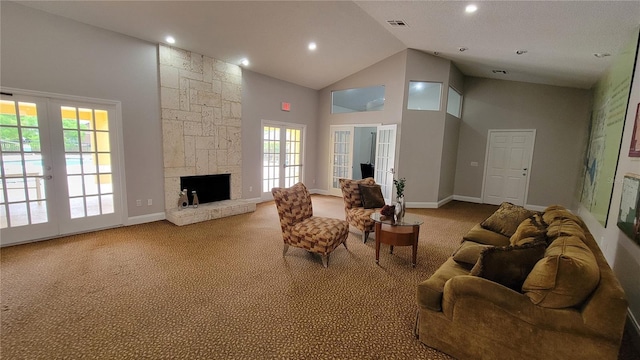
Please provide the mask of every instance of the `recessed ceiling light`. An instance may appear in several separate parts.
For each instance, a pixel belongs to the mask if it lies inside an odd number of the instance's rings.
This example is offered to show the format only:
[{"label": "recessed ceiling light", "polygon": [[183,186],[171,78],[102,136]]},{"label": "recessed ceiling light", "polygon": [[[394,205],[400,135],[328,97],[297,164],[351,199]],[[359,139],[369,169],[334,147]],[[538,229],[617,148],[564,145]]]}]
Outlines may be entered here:
[{"label": "recessed ceiling light", "polygon": [[308,45],[308,49],[312,51],[317,49],[317,44],[314,42],[310,42]]},{"label": "recessed ceiling light", "polygon": [[243,58],[245,59],[242,59],[240,63],[244,66],[248,66],[249,64],[249,60],[247,58]]},{"label": "recessed ceiling light", "polygon": [[505,70],[495,69],[497,70],[493,70],[491,71],[495,74],[503,74],[505,75],[509,73]]},{"label": "recessed ceiling light", "polygon": [[461,52],[463,52],[467,50],[469,49],[465,47],[460,47],[457,49]]},{"label": "recessed ceiling light", "polygon": [[527,50],[522,49],[520,50],[516,50],[516,54],[519,55],[520,55],[524,54],[528,52]]},{"label": "recessed ceiling light", "polygon": [[609,53],[594,53],[593,55],[598,58],[602,58],[607,57],[612,55]]},{"label": "recessed ceiling light", "polygon": [[174,44],[176,42],[175,38],[171,36],[167,36],[165,39],[166,42],[170,44]]},{"label": "recessed ceiling light", "polygon": [[465,11],[467,13],[473,13],[477,11],[477,6],[475,4],[471,4],[466,6]]}]

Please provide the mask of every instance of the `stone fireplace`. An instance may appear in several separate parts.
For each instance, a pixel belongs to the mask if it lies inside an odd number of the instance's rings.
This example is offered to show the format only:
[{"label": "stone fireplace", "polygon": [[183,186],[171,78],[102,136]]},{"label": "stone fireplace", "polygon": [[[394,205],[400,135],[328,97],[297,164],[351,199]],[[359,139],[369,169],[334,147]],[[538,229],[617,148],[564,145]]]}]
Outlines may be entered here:
[{"label": "stone fireplace", "polygon": [[[195,53],[159,44],[160,85],[164,167],[165,211],[168,220],[178,225],[186,224],[255,210],[255,204],[242,200],[241,145],[241,118],[242,72],[238,66]],[[230,174],[230,199],[203,205],[195,209],[178,210],[177,204],[181,188],[180,177],[207,175],[210,174]]]}]

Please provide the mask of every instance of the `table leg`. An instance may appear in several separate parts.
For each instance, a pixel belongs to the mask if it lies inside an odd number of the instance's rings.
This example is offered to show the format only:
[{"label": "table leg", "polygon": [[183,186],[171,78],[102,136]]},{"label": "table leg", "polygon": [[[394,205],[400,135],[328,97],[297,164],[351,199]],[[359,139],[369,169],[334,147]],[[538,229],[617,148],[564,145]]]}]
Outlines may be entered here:
[{"label": "table leg", "polygon": [[412,247],[412,266],[415,267],[417,262],[417,250],[418,246],[419,232],[420,226],[418,225],[414,225],[413,228],[414,241]]},{"label": "table leg", "polygon": [[375,244],[376,260],[376,264],[380,263],[379,262],[380,243],[381,229],[381,223],[376,221],[375,226]]},{"label": "table leg", "polygon": [[390,245],[390,254],[393,254],[394,246],[392,245]]}]

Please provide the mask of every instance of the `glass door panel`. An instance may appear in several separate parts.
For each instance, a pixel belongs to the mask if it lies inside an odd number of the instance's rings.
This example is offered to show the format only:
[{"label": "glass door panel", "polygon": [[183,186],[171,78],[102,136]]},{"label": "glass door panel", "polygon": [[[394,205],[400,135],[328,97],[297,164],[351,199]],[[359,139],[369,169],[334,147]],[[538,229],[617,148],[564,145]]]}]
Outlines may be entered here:
[{"label": "glass door panel", "polygon": [[354,128],[351,126],[332,126],[330,132],[331,130],[330,179],[329,194],[337,196],[342,196],[339,181],[340,178],[344,178],[351,179],[353,170],[352,167],[353,160],[352,162]]},{"label": "glass door panel", "polygon": [[51,177],[51,166],[46,163],[50,157],[46,116],[46,99],[19,96],[2,96],[0,101],[0,228],[2,245],[27,241],[34,238],[57,235],[57,227],[52,218],[51,209],[50,189],[47,182]]},{"label": "glass door panel", "polygon": [[377,137],[375,169],[375,177],[376,183],[380,184],[383,195],[387,204],[391,204],[394,194],[394,189],[393,182],[395,171],[394,167],[395,159],[396,135],[397,125],[389,125],[379,126],[377,129]]},{"label": "glass door panel", "polygon": [[263,125],[263,153],[262,198],[266,200],[272,198],[271,193],[271,189],[275,187],[289,187],[297,183],[302,181],[303,151],[304,128],[289,124],[270,124],[265,122]]}]

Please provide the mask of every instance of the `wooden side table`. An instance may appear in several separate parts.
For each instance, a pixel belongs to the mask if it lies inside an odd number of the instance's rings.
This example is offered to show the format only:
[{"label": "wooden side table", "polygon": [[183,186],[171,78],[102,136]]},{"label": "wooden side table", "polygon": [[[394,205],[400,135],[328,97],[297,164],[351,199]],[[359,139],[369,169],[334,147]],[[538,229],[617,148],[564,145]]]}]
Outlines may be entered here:
[{"label": "wooden side table", "polygon": [[371,217],[375,224],[376,263],[379,263],[380,244],[382,243],[390,245],[390,253],[393,253],[394,246],[412,246],[412,266],[416,267],[417,250],[420,226],[423,222],[422,218],[409,214],[405,214],[404,218],[400,221],[396,221],[392,218],[388,218],[378,213],[372,213]]}]

